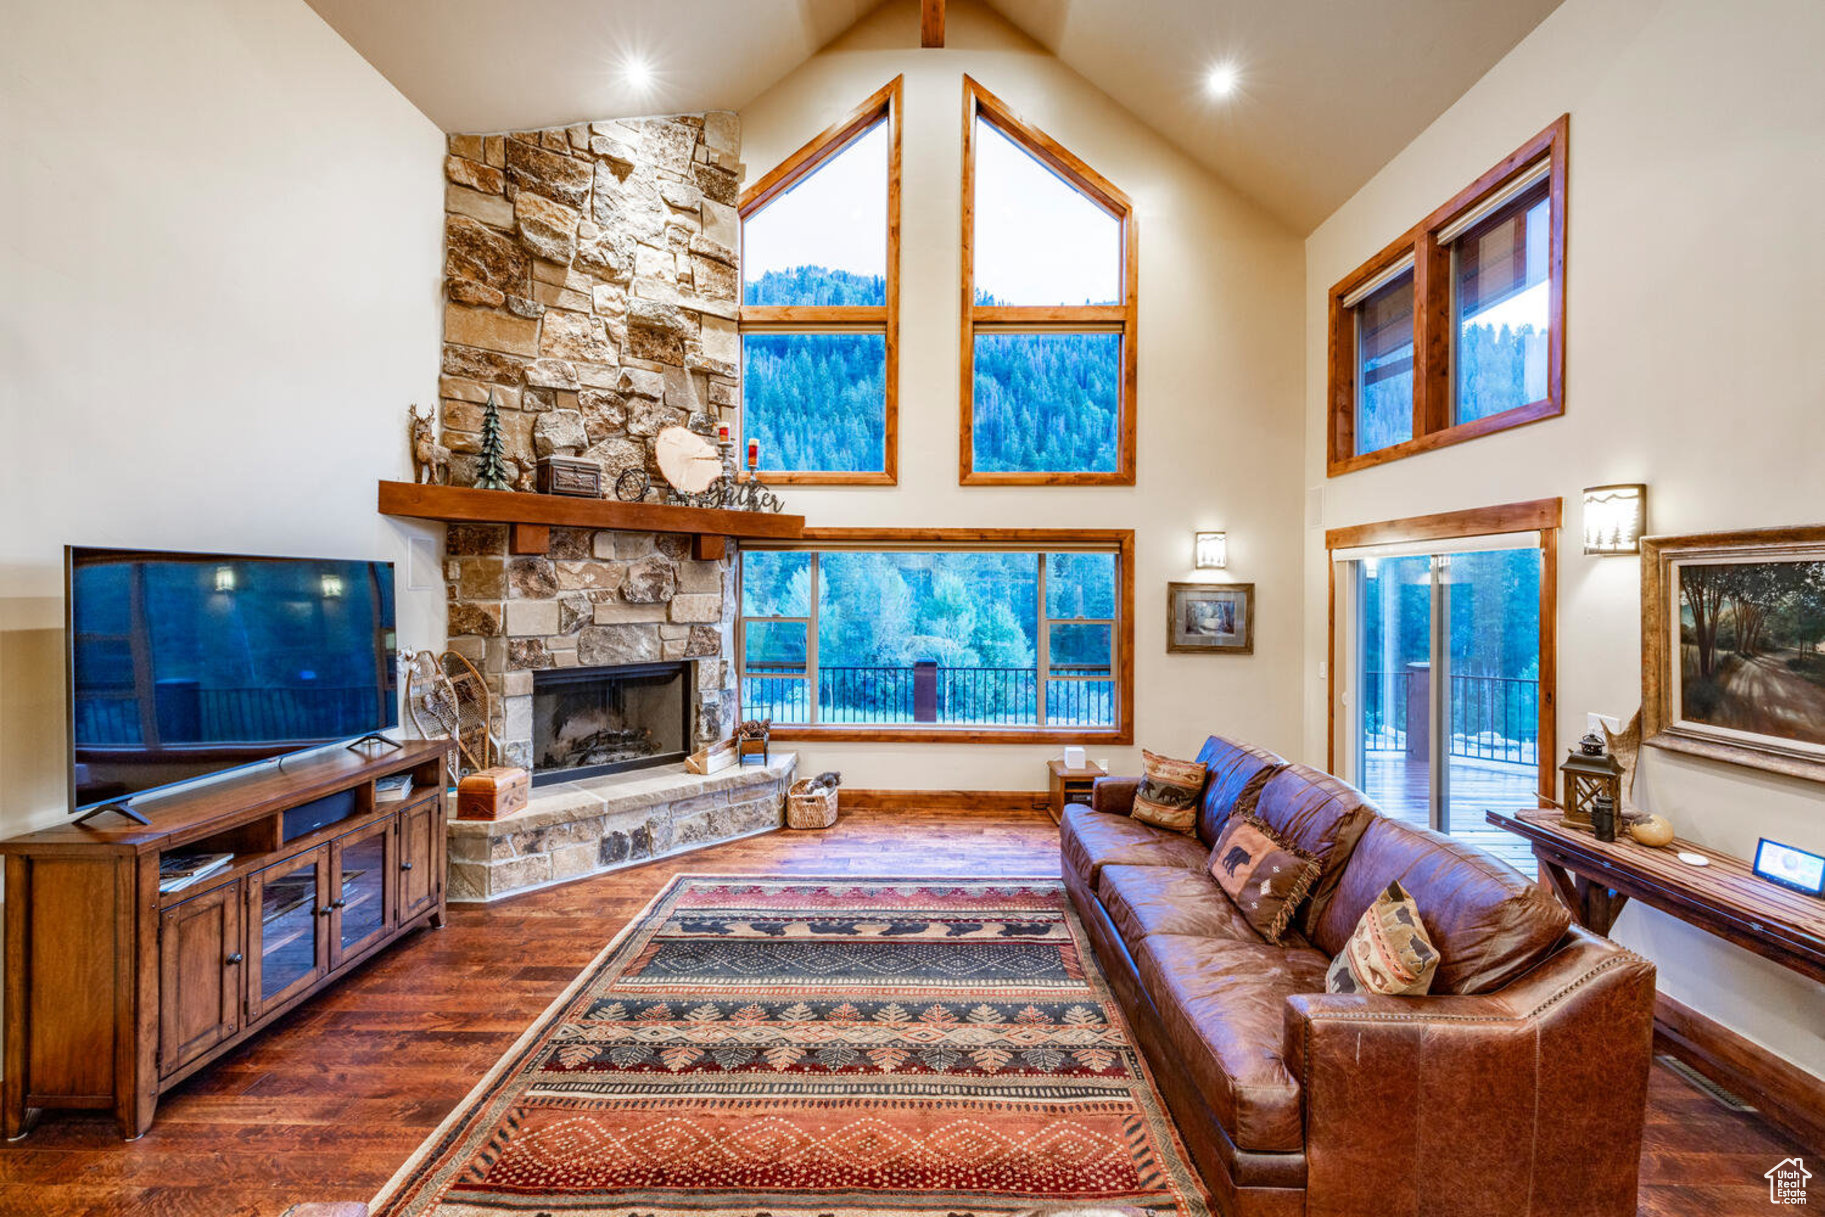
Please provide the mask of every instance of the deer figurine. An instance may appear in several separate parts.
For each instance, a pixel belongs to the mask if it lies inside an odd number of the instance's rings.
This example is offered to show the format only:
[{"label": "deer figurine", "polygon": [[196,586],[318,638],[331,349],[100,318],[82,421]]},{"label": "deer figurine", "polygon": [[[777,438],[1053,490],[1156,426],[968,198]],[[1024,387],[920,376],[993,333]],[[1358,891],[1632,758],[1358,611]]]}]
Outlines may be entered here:
[{"label": "deer figurine", "polygon": [[436,410],[421,414],[415,403],[410,408],[410,436],[415,482],[436,485],[448,485],[451,454],[449,448],[437,442],[432,426]]}]

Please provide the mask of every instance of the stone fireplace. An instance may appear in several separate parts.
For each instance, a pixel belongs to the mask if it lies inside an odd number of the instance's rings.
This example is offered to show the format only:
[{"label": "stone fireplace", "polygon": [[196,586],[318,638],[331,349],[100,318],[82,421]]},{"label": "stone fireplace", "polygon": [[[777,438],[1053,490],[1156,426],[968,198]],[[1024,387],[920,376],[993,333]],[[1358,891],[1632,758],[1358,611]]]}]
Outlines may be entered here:
[{"label": "stone fireplace", "polygon": [[[710,437],[731,418],[739,396],[739,125],[733,113],[711,113],[608,121],[537,131],[449,136],[445,165],[445,309],[439,385],[441,440],[451,451],[451,482],[473,486],[486,431],[499,436],[506,478],[518,492],[534,491],[539,457],[576,454],[601,465],[606,498],[630,470],[648,474],[650,503],[664,498],[654,445],[663,429],[682,425]],[[731,660],[735,610],[733,558],[695,559],[690,534],[554,526],[517,550],[505,523],[450,523],[445,542],[449,648],[474,662],[492,694],[492,724],[501,763],[533,770],[537,786],[526,809],[499,821],[450,822],[450,899],[485,899],[779,826],[795,763],[791,755],[706,776],[687,773],[681,759],[732,734],[739,709]],[[498,427],[483,423],[490,399],[498,411]]]},{"label": "stone fireplace", "polygon": [[690,666],[680,661],[575,669],[551,669],[533,672],[532,737],[532,781],[535,786],[682,761],[691,749]]},{"label": "stone fireplace", "polygon": [[669,667],[679,672],[678,713],[662,751],[673,762],[732,733],[737,707],[730,662],[733,624],[733,569],[730,560],[692,560],[688,536],[553,527],[547,554],[517,557],[508,552],[508,528],[491,524],[451,524],[446,531],[449,646],[477,665],[495,698],[493,718],[503,761],[538,773],[544,767],[538,746],[539,731],[551,731],[549,703],[540,722],[539,684],[558,689],[574,672]]}]

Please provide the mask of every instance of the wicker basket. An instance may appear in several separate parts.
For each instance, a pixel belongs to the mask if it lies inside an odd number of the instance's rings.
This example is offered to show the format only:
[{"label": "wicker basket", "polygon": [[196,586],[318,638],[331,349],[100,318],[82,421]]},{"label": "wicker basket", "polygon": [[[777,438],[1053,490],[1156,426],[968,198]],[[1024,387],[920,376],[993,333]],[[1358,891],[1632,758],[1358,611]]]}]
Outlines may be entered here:
[{"label": "wicker basket", "polygon": [[786,819],[787,827],[794,829],[821,829],[833,826],[838,819],[838,790],[834,787],[817,791],[811,791],[811,783],[809,779],[796,782],[790,789],[787,796]]}]

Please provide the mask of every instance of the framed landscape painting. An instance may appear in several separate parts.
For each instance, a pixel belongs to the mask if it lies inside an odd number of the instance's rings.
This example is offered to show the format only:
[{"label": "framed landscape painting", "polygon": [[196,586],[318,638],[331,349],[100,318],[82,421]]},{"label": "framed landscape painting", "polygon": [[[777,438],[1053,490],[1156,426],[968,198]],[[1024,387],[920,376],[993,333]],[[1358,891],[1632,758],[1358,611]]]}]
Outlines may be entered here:
[{"label": "framed landscape painting", "polygon": [[1825,782],[1825,525],[1643,539],[1643,741],[1661,747]]},{"label": "framed landscape painting", "polygon": [[1167,651],[1173,653],[1183,652],[1252,654],[1254,633],[1254,585],[1250,583],[1219,584],[1173,582],[1169,584]]}]

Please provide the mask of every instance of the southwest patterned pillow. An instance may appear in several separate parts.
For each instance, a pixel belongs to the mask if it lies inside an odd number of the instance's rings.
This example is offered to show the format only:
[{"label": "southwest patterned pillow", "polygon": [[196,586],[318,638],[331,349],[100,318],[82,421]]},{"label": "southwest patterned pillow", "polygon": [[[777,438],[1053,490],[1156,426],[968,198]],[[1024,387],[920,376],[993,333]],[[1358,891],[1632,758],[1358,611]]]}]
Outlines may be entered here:
[{"label": "southwest patterned pillow", "polygon": [[1159,828],[1189,834],[1195,830],[1198,801],[1203,791],[1207,767],[1201,762],[1176,760],[1143,750],[1143,779],[1136,793],[1131,812],[1132,817]]},{"label": "southwest patterned pillow", "polygon": [[1323,869],[1320,859],[1293,846],[1262,821],[1249,813],[1232,814],[1213,848],[1207,867],[1211,876],[1249,922],[1266,940],[1278,944],[1293,916]]},{"label": "southwest patterned pillow", "polygon": [[1365,910],[1346,945],[1327,970],[1327,990],[1332,993],[1369,993],[1383,995],[1424,995],[1428,990],[1439,960],[1421,921],[1417,905],[1396,880]]}]

